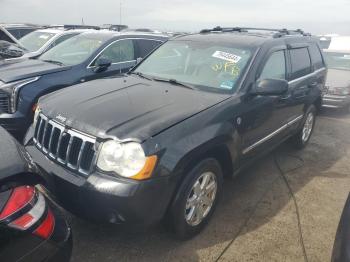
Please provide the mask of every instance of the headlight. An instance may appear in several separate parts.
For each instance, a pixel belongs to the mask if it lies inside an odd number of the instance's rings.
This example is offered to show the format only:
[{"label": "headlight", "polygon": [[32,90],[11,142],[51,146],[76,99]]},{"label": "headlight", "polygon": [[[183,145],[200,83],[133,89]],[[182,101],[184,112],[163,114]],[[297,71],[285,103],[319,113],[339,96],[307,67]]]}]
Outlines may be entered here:
[{"label": "headlight", "polygon": [[104,143],[101,147],[98,158],[97,165],[101,170],[109,172],[114,172],[121,176],[139,180],[147,179],[151,176],[157,160],[157,157],[155,156],[146,157],[144,152],[140,144],[135,142],[121,143],[111,140]]},{"label": "headlight", "polygon": [[30,83],[37,81],[40,77],[33,77],[35,78],[31,78],[17,81],[6,84],[1,85],[0,88],[1,89],[8,93],[10,97],[10,113],[15,113],[17,109],[17,101],[18,95],[20,88]]},{"label": "headlight", "polygon": [[37,123],[38,117],[39,119],[39,113],[40,115],[41,110],[38,104],[37,106],[34,113],[33,126],[35,127]]}]

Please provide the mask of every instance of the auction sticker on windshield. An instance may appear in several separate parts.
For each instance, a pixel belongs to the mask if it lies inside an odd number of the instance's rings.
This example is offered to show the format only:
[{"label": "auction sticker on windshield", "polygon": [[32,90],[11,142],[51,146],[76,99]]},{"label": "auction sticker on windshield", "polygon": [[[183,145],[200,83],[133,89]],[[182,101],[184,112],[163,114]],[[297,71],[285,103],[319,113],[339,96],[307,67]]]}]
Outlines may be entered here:
[{"label": "auction sticker on windshield", "polygon": [[221,51],[216,51],[212,56],[216,58],[217,58],[232,62],[233,63],[238,63],[240,61],[241,57],[237,55]]}]

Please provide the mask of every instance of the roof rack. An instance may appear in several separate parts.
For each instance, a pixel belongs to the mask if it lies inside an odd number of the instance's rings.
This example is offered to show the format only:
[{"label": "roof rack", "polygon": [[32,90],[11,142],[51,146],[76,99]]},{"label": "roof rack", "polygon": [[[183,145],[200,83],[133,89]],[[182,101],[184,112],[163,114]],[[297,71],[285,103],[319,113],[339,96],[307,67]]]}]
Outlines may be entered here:
[{"label": "roof rack", "polygon": [[219,26],[216,27],[212,29],[204,29],[200,31],[201,34],[215,32],[239,32],[260,31],[264,31],[275,32],[273,35],[274,38],[277,38],[285,36],[298,35],[307,36],[311,36],[311,34],[307,33],[300,29],[293,30],[285,29],[279,29],[263,28],[243,27],[225,27],[223,28]]},{"label": "roof rack", "polygon": [[89,29],[100,30],[100,27],[98,26],[81,25],[50,25],[46,27],[49,28],[62,28],[66,30],[83,29]]}]

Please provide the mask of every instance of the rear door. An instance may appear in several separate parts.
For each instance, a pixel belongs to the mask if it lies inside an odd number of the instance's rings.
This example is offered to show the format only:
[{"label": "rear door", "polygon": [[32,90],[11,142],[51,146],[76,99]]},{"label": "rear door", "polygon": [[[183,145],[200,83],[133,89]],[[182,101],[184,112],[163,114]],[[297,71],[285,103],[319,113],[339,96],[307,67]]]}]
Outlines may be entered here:
[{"label": "rear door", "polygon": [[292,130],[298,128],[301,119],[302,119],[306,109],[305,107],[313,101],[309,101],[313,96],[312,94],[318,87],[323,81],[319,77],[315,67],[316,64],[320,66],[319,62],[314,65],[313,65],[309,49],[309,43],[299,44],[292,46],[289,50],[289,56],[291,68],[291,71],[289,75],[289,87],[291,91],[290,96],[291,110],[291,114],[288,116],[290,121],[296,120],[292,126]]}]

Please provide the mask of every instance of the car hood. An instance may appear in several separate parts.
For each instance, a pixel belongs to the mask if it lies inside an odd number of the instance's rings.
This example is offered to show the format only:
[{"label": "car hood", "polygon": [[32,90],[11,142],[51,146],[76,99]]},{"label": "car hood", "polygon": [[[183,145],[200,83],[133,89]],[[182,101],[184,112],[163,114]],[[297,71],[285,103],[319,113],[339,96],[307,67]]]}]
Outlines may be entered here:
[{"label": "car hood", "polygon": [[328,69],[328,71],[326,85],[328,87],[331,89],[337,87],[349,87],[350,85],[350,72],[349,70],[335,69]]},{"label": "car hood", "polygon": [[142,79],[135,76],[127,76],[110,79],[102,79],[77,85],[65,90],[58,91],[43,98],[39,103],[44,114],[49,117],[70,127],[91,135],[99,137],[114,136],[122,140],[127,139],[136,139],[142,141],[185,119],[194,115],[226,99],[231,96],[224,94],[220,94],[188,89],[183,87],[160,82],[151,81]]},{"label": "car hood", "polygon": [[0,71],[0,80],[6,83],[19,80],[37,76],[41,76],[46,74],[58,72],[67,70],[71,68],[70,66],[60,66],[55,64],[49,63],[34,59],[18,59],[20,60],[6,61],[1,64]]},{"label": "car hood", "polygon": [[11,177],[22,173],[33,172],[37,169],[31,159],[22,146],[17,143],[14,138],[7,133],[4,129],[0,127],[0,142],[1,146],[0,155],[0,182]]}]

